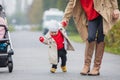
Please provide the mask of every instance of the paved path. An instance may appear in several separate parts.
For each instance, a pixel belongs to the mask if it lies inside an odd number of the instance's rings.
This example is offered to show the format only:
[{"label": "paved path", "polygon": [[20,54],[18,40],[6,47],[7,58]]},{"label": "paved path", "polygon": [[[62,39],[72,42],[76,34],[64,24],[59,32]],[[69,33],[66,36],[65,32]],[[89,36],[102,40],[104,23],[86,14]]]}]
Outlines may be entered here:
[{"label": "paved path", "polygon": [[68,70],[68,72],[64,73],[61,70],[59,66],[61,65],[59,63],[58,68],[55,74],[53,74],[49,72],[51,65],[49,64],[47,50],[48,52],[48,47],[43,44],[39,43],[39,41],[38,39],[41,34],[40,32],[33,32],[21,31],[23,32],[17,31],[19,32],[15,32],[11,33],[11,36],[15,52],[15,54],[13,57],[14,65],[14,69],[12,73],[8,73],[8,72],[7,68],[0,69],[0,80],[120,80],[120,56],[111,54],[105,53],[103,60],[103,62],[101,70],[101,75],[99,76],[94,77],[90,76],[84,76],[80,75],[80,72],[82,68],[83,64],[84,56],[84,52],[85,44],[75,43],[73,41],[74,48],[75,46],[76,51],[72,52],[68,52],[67,56],[68,56],[67,64]]}]

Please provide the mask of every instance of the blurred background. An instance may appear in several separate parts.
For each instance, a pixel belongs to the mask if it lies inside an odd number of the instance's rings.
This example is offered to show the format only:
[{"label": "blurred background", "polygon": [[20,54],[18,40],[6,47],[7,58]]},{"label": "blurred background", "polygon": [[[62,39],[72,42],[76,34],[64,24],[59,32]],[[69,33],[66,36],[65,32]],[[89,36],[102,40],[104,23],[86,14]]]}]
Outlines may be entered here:
[{"label": "blurred background", "polygon": [[60,10],[61,11],[63,11],[64,10],[68,0],[1,0],[2,4],[3,5],[7,16],[8,22],[8,24],[15,28],[17,30],[28,29],[32,29],[30,28],[34,29],[38,27],[40,28],[38,29],[41,29],[43,24],[42,25],[43,21],[43,14],[45,11],[50,9],[51,8],[56,8]]},{"label": "blurred background", "polygon": [[[66,6],[69,0],[0,0],[0,1],[2,4],[5,10],[8,22],[10,32],[11,31],[17,31],[15,30],[19,31],[23,30],[38,31],[42,31],[44,27],[44,17],[43,19],[45,12],[46,11],[47,11],[51,9],[51,8],[55,10],[55,9],[59,11],[64,12]],[[106,51],[111,52],[116,54],[120,54],[120,22],[118,22],[109,33],[105,40],[106,42]],[[74,19],[71,19],[67,29],[69,37],[74,41],[77,42],[82,42],[81,38],[79,36],[77,31],[75,27],[72,26],[75,26],[73,20]],[[119,8],[120,10],[120,0],[118,0]],[[53,12],[55,12],[54,10]]]}]

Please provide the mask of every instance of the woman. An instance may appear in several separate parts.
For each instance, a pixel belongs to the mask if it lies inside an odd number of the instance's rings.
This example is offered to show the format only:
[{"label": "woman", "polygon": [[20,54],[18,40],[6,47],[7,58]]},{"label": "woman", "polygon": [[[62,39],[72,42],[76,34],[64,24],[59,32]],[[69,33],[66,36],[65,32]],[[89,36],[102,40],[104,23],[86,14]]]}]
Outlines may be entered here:
[{"label": "woman", "polygon": [[[70,17],[73,16],[76,26],[77,29],[81,36],[84,41],[86,41],[85,55],[84,66],[80,74],[85,75],[91,75],[95,76],[100,74],[100,72],[99,72],[102,59],[104,51],[105,46],[104,39],[105,36],[112,27],[116,22],[117,21],[119,16],[119,12],[118,7],[117,0],[69,0],[69,1],[65,10],[65,13],[62,22],[61,22],[64,28],[68,24]],[[95,54],[94,65],[91,71],[90,69],[91,61],[94,49],[95,49]],[[96,49],[95,47],[96,44]]]}]

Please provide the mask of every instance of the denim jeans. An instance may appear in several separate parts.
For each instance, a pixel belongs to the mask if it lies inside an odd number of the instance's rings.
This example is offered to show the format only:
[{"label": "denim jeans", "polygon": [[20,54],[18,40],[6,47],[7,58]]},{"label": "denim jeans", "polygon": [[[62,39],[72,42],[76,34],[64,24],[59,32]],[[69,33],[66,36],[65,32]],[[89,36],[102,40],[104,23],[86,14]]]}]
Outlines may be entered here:
[{"label": "denim jeans", "polygon": [[96,18],[96,19],[88,21],[88,42],[91,42],[96,40],[98,42],[96,43],[103,42],[104,41],[104,37],[105,35],[103,33],[103,24],[102,17],[100,16]]}]

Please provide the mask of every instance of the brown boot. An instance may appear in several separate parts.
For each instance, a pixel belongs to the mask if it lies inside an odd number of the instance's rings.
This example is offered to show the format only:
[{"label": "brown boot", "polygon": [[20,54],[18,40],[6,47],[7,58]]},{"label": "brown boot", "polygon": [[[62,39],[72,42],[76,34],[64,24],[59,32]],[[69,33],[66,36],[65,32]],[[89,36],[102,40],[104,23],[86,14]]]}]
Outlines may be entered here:
[{"label": "brown boot", "polygon": [[103,42],[99,42],[101,43],[97,43],[96,48],[95,56],[94,65],[93,69],[88,73],[88,75],[95,76],[99,75],[100,74],[99,69],[100,71],[100,66],[101,64],[104,51],[105,43]]},{"label": "brown boot", "polygon": [[85,54],[84,66],[81,72],[79,73],[82,75],[87,75],[90,70],[90,66],[93,53],[94,49],[95,42],[90,42],[89,44],[88,40],[86,43]]}]

